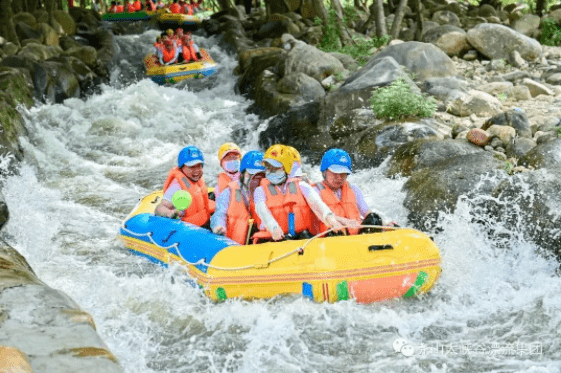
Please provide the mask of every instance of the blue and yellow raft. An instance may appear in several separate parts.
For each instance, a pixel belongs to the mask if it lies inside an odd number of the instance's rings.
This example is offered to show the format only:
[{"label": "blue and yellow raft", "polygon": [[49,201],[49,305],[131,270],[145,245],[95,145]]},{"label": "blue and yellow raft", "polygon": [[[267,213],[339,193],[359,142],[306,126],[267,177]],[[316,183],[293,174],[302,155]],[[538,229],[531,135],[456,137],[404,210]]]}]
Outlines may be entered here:
[{"label": "blue and yellow raft", "polygon": [[217,71],[217,65],[208,54],[206,50],[201,48],[200,52],[203,58],[199,61],[179,64],[167,65],[164,66],[159,64],[155,55],[151,54],[145,57],[144,62],[146,69],[146,75],[152,79],[155,82],[161,85],[167,83],[175,83],[187,79],[208,77]]},{"label": "blue and yellow raft", "polygon": [[430,290],[441,273],[441,259],[439,249],[427,235],[416,230],[402,228],[378,233],[262,243],[251,245],[241,245],[225,237],[216,235],[205,229],[177,220],[154,216],[153,211],[161,199],[162,192],[154,192],[141,200],[124,222],[120,230],[119,237],[132,252],[165,266],[178,261],[210,298],[217,301],[232,298],[252,299],[269,298],[284,294],[299,294],[319,302],[353,299],[362,303],[370,303],[398,297],[410,297]]}]

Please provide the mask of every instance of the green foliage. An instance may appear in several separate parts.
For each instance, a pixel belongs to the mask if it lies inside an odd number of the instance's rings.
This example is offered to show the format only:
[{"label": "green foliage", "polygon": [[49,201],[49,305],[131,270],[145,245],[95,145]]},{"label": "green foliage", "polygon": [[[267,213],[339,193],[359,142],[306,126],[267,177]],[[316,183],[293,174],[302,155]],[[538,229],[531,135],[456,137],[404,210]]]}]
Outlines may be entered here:
[{"label": "green foliage", "polygon": [[431,117],[434,113],[436,109],[436,100],[432,97],[427,97],[421,94],[414,92],[408,82],[402,78],[397,78],[391,85],[374,90],[370,100],[372,108],[379,118],[386,117],[393,119],[398,119],[411,116],[424,117]]},{"label": "green foliage", "polygon": [[514,167],[509,161],[505,161],[504,170],[508,173],[506,174],[512,175],[513,173],[513,171],[512,171]]},{"label": "green foliage", "polygon": [[558,46],[561,42],[561,29],[556,23],[555,19],[551,18],[552,17],[548,17],[543,20],[542,31],[541,39],[540,40],[541,44],[551,46]]}]

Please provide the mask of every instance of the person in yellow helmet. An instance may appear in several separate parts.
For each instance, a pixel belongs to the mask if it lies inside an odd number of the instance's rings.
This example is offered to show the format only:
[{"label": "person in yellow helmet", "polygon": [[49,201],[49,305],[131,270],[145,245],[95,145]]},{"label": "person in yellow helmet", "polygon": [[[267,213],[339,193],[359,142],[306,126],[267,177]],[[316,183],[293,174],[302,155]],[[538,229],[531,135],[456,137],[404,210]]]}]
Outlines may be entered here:
[{"label": "person in yellow helmet", "polygon": [[217,186],[214,191],[217,199],[221,192],[225,190],[232,181],[238,181],[240,177],[240,164],[242,155],[239,146],[231,142],[226,142],[218,149],[218,159],[223,171],[218,174]]},{"label": "person in yellow helmet", "polygon": [[338,219],[322,200],[316,191],[307,183],[296,178],[289,179],[294,163],[294,153],[287,147],[280,144],[272,145],[266,152],[263,161],[265,168],[265,177],[254,193],[254,200],[257,214],[262,221],[261,228],[267,230],[275,241],[280,240],[289,234],[293,236],[309,233],[313,219],[313,213],[328,226],[341,230],[342,226]]}]

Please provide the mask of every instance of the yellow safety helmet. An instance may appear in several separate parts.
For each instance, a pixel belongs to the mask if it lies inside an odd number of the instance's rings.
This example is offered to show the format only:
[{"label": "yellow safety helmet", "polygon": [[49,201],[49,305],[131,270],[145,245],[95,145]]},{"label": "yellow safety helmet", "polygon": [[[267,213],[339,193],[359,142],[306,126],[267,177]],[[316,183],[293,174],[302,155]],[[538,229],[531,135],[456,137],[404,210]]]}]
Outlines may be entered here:
[{"label": "yellow safety helmet", "polygon": [[301,158],[300,154],[297,149],[293,148],[295,147],[288,146],[287,147],[292,153],[294,157],[294,161],[299,162],[301,162]]},{"label": "yellow safety helmet", "polygon": [[268,163],[274,167],[283,167],[284,171],[289,175],[292,169],[293,164],[295,159],[293,152],[286,146],[281,144],[275,144],[270,147],[265,153],[263,160],[264,163]]},{"label": "yellow safety helmet", "polygon": [[167,29],[166,34],[171,36],[172,35],[174,34],[173,30],[171,29]]},{"label": "yellow safety helmet", "polygon": [[241,158],[241,150],[237,144],[231,142],[227,142],[220,146],[219,150],[218,151],[218,159],[220,163],[224,157],[229,153],[233,152],[237,152],[240,156]]}]

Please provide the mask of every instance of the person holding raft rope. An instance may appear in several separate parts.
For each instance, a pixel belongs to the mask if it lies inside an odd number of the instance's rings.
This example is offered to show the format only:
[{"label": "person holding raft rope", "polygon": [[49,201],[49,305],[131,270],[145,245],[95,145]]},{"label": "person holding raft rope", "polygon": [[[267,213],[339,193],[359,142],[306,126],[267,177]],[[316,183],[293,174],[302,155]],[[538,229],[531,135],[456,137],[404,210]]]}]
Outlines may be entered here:
[{"label": "person holding raft rope", "polygon": [[257,230],[260,224],[260,220],[255,211],[255,206],[253,200],[253,192],[265,176],[265,168],[262,163],[263,157],[263,153],[258,151],[250,151],[243,156],[239,170],[241,173],[239,180],[231,181],[218,196],[216,202],[216,210],[211,219],[211,226],[213,233],[223,235],[243,245],[248,244],[253,230]]},{"label": "person holding raft rope", "polygon": [[287,238],[311,238],[310,230],[312,223],[312,219],[316,217],[328,226],[337,230],[342,230],[344,225],[358,224],[344,218],[335,215],[321,199],[317,192],[307,183],[297,178],[290,178],[295,156],[287,146],[277,144],[270,147],[265,153],[263,162],[266,169],[266,178],[261,181],[261,185],[254,191],[254,200],[257,214],[261,221],[261,231],[254,235],[254,240],[261,238],[277,241]]},{"label": "person holding raft rope", "polygon": [[[352,173],[352,161],[350,156],[345,150],[339,149],[330,149],[323,155],[320,167],[324,180],[314,185],[315,190],[320,194],[321,198],[334,213],[350,220],[354,226],[347,226],[347,234],[354,234],[371,232],[373,228],[365,228],[359,229],[359,225],[379,226],[383,225],[381,217],[376,213],[371,211],[365,201],[362,193],[356,185],[350,184],[347,180],[348,175]],[[312,224],[312,233],[315,235],[325,231],[330,228],[317,218]],[[387,226],[398,226],[395,222],[391,221]]]},{"label": "person holding raft rope", "polygon": [[[204,160],[203,153],[195,145],[189,145],[181,150],[178,156],[178,165],[171,170],[164,184],[163,191],[164,195],[162,200],[155,209],[155,215],[171,218],[175,218],[180,216],[183,221],[208,229],[210,228],[210,217],[215,209],[215,202],[209,199],[207,186],[203,178],[203,172]],[[174,202],[181,200],[183,196],[188,199],[187,195],[183,193],[175,194],[179,191],[185,191],[189,192],[191,201],[183,211],[180,206],[174,206]]]}]

